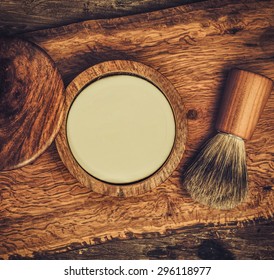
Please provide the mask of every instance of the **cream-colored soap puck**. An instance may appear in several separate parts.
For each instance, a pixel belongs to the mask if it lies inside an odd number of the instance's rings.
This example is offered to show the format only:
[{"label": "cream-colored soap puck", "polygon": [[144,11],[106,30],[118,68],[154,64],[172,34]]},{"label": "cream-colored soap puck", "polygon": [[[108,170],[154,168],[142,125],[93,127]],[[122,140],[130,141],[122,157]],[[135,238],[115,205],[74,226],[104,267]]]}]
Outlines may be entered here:
[{"label": "cream-colored soap puck", "polygon": [[82,184],[99,193],[115,196],[133,196],[141,194],[154,188],[164,182],[174,171],[180,162],[185,148],[186,132],[186,118],[183,104],[179,94],[171,83],[157,71],[143,64],[131,61],[117,60],[104,62],[91,67],[80,74],[70,83],[66,90],[65,111],[65,119],[56,140],[58,152],[63,162],[73,176]]},{"label": "cream-colored soap puck", "polygon": [[136,182],[149,176],[159,169],[167,159],[173,147],[175,136],[175,122],[171,106],[162,92],[153,84],[139,77],[119,74],[100,79],[90,84],[80,92],[72,104],[67,119],[67,135],[69,146],[74,157],[84,170],[93,176],[108,183],[125,184]]}]

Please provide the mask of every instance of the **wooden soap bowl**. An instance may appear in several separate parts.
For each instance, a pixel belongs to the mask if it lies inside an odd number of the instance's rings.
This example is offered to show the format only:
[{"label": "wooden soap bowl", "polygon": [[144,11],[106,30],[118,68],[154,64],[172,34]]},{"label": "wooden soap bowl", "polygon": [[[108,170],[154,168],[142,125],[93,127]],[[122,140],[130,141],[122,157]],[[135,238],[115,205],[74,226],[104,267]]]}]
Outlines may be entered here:
[{"label": "wooden soap bowl", "polygon": [[[132,61],[122,60],[114,60],[98,64],[89,68],[77,76],[68,86],[66,90],[65,111],[65,117],[59,133],[56,138],[56,144],[58,152],[63,162],[72,175],[82,184],[89,187],[94,191],[106,195],[124,197],[135,196],[146,192],[159,185],[170,176],[179,164],[184,152],[187,131],[186,124],[186,116],[184,107],[181,99],[178,93],[174,87],[164,76],[154,69],[143,64]],[[100,78],[117,74],[128,74],[137,76],[147,80],[159,88],[163,92],[170,104],[174,114],[176,130],[174,144],[171,153],[163,165],[152,175],[140,181],[128,184],[110,184],[97,179],[85,171],[78,163],[73,156],[69,147],[66,130],[67,117],[71,105],[76,97],[87,85]]]}]

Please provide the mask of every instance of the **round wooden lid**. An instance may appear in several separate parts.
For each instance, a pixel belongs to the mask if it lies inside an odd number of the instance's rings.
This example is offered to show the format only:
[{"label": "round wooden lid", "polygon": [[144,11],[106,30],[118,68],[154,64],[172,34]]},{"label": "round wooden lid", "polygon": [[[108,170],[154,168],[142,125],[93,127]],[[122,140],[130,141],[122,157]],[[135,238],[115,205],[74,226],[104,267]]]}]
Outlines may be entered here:
[{"label": "round wooden lid", "polygon": [[21,167],[31,162],[39,156],[53,141],[60,127],[63,117],[64,91],[64,87],[62,79],[50,57],[41,49],[32,43],[20,39],[12,38],[0,38],[0,159],[0,170],[9,170]]},{"label": "round wooden lid", "polygon": [[[55,140],[59,154],[63,162],[73,176],[82,184],[91,187],[93,191],[107,195],[118,196],[134,196],[148,191],[162,183],[174,172],[182,157],[185,149],[186,133],[186,118],[184,106],[178,93],[174,87],[165,77],[155,70],[143,64],[131,61],[121,60],[100,63],[84,71],[73,80],[66,89],[65,112],[65,117],[59,133]],[[144,92],[144,94],[159,94],[160,98],[166,99],[170,105],[166,107],[163,99],[159,104],[163,107],[159,110],[152,110],[150,114],[157,114],[156,118],[151,121],[148,117],[148,125],[152,126],[158,115],[165,121],[169,118],[175,118],[171,122],[171,128],[163,123],[163,129],[150,129],[157,132],[159,137],[165,137],[168,143],[164,143],[167,155],[163,156],[152,168],[158,168],[153,174],[148,170],[149,177],[142,179],[147,170],[131,177],[125,176],[121,179],[115,176],[121,175],[120,170],[127,171],[130,166],[130,172],[135,168],[131,168],[130,157],[127,155],[119,157],[119,153],[124,153],[124,146],[130,147],[132,138],[138,136],[139,140],[146,140],[135,134],[139,132],[136,125],[144,135],[149,135],[149,131],[135,117],[143,110],[149,117],[149,108],[142,108],[142,103],[138,108],[138,96],[143,96],[134,93],[132,88],[137,87],[130,79],[127,91],[123,93],[120,84],[120,79],[107,79],[119,75],[132,75],[146,80],[159,89],[160,93],[154,92],[150,93]],[[119,128],[128,128],[132,123],[132,113],[134,117],[135,129],[129,129],[124,133],[116,138],[117,130],[113,131],[112,125],[116,117]],[[93,87],[99,85],[98,81],[108,81],[114,84],[104,83],[105,91],[100,87],[100,91],[96,93]],[[129,103],[133,110],[125,110],[128,117],[124,115],[124,109],[119,106]],[[97,144],[86,154],[85,150],[89,143]],[[120,150],[110,155],[108,149],[114,146]],[[155,139],[154,135],[150,144],[152,151],[156,150],[153,144]],[[121,164],[117,161],[126,158],[129,166],[126,166],[126,161]],[[117,102],[125,98],[130,98],[129,102]],[[112,145],[111,141],[122,141],[117,145]],[[115,94],[115,98],[107,99],[110,94]],[[103,117],[103,122],[99,118],[106,113],[109,117]],[[145,96],[146,101],[152,103],[156,100],[153,98],[148,101]],[[171,133],[166,134],[163,130],[170,129]],[[175,136],[172,126],[175,121]],[[161,110],[167,110],[162,116]],[[132,151],[137,147],[133,144]],[[78,115],[83,113],[83,119]],[[135,150],[134,156],[135,160],[137,155]],[[117,93],[113,92],[117,86]],[[96,157],[97,152],[102,154]],[[120,169],[117,173],[117,165]],[[126,153],[132,152],[127,149]],[[99,110],[100,112],[90,112]],[[82,108],[77,109],[78,105]],[[145,147],[146,143],[140,148]],[[172,110],[172,114],[168,110]]]}]

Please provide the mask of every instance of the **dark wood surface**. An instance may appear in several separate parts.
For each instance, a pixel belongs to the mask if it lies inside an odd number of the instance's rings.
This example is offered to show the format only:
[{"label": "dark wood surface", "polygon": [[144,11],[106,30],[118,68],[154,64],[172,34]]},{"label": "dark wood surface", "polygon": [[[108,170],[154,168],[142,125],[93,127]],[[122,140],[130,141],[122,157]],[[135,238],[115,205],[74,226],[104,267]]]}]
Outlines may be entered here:
[{"label": "dark wood surface", "polygon": [[189,3],[200,2],[203,0],[137,0],[76,0],[72,1],[56,0],[25,0],[21,1],[13,0],[2,0],[0,3],[0,34],[7,34],[11,35],[18,34],[29,31],[37,30],[45,28],[60,26],[71,23],[91,19],[96,19],[117,17],[157,10],[184,4]]},{"label": "dark wood surface", "polygon": [[[202,225],[198,225],[195,227],[186,227],[176,233],[169,231],[165,237],[161,237],[154,234],[147,234],[140,238],[136,239],[132,236],[128,235],[128,240],[119,241],[115,240],[102,244],[98,244],[91,246],[74,243],[68,248],[60,248],[59,252],[53,251],[45,251],[35,252],[32,258],[22,258],[25,259],[76,259],[82,260],[89,259],[133,259],[144,259],[157,260],[170,259],[195,260],[199,259],[206,260],[274,260],[274,234],[273,232],[274,224],[273,220],[258,220],[251,223],[240,226],[236,224],[214,226],[210,225],[206,226]],[[21,255],[12,255],[10,259],[22,259]]]},{"label": "dark wood surface", "polygon": [[[104,244],[90,246],[79,237],[72,240],[69,246],[43,250],[42,246],[33,254],[34,258],[84,258],[128,259],[136,258],[191,259],[216,259],[220,258],[251,259],[273,259],[273,211],[272,206],[273,190],[273,156],[271,135],[273,126],[268,118],[269,114],[273,117],[273,99],[268,105],[254,140],[247,145],[249,170],[253,176],[249,201],[245,206],[229,213],[205,209],[204,215],[215,215],[215,226],[211,225],[209,220],[200,219],[201,223],[196,223],[190,227],[186,225],[175,233],[171,228],[164,232],[167,237],[161,237],[159,232],[141,233],[128,232],[122,237],[130,240],[120,241],[109,236],[112,240]],[[212,121],[216,112],[215,95],[211,93],[218,90],[224,79],[224,73],[238,58],[239,53],[244,56],[244,60],[236,62],[257,70],[259,61],[263,62],[258,70],[269,76],[273,76],[273,32],[271,28],[272,16],[268,1],[257,3],[242,3],[237,7],[233,0],[230,5],[216,1],[208,5],[197,4],[174,10],[165,12],[164,20],[169,19],[167,28],[175,26],[177,31],[187,26],[186,30],[179,37],[180,45],[173,44],[177,34],[171,33],[172,49],[163,43],[173,63],[180,52],[186,57],[190,56],[194,64],[193,57],[203,50],[210,58],[207,63],[213,69],[212,73],[197,73],[193,76],[185,72],[197,82],[202,76],[203,86],[192,89],[201,93],[200,97],[211,102],[197,107],[192,95],[184,97],[187,105],[189,125],[192,137],[188,141],[188,158],[196,151],[201,143],[213,132]],[[61,216],[66,216],[65,212],[53,207],[52,195],[55,195],[61,206],[70,205],[74,210],[74,215],[82,210],[78,207],[87,198],[99,198],[77,184],[74,179],[67,174],[53,146],[32,166],[25,167],[22,173],[5,174],[5,182],[16,175],[21,183],[17,188],[4,187],[1,193],[1,209],[2,218],[0,228],[2,232],[2,245],[5,249],[14,247],[9,239],[16,228],[18,232],[22,219],[16,211],[22,209],[21,215],[32,212],[25,221],[29,227],[24,231],[28,233],[44,208],[47,214],[43,217],[45,222],[52,218],[59,211]],[[66,83],[90,64],[94,64],[105,59],[104,54],[109,48],[105,47],[102,51],[94,49],[95,53],[82,55],[65,59],[61,57],[59,45],[53,49],[54,42],[49,39],[58,36],[65,38],[74,29],[74,26],[32,34],[25,36],[44,47],[56,61]],[[168,69],[165,58],[161,62],[140,50],[151,41],[147,40],[134,45],[135,54],[132,52],[131,58],[148,63],[167,76],[184,93],[190,90],[188,86],[174,80],[173,75]],[[92,22],[79,26],[77,30],[90,30],[91,37],[105,43],[110,34],[105,31],[115,29],[115,21],[111,20],[100,23]],[[135,17],[137,24],[132,23],[131,18],[121,20],[126,31],[116,32],[117,39],[115,48],[124,42],[127,29],[151,22],[148,16]],[[61,232],[56,232],[56,225],[50,223],[29,235],[29,241],[37,241],[39,235],[42,243],[45,236],[60,236]],[[176,188],[166,193],[165,189],[160,188],[150,195],[154,196],[160,193],[155,205],[163,210],[177,193]],[[46,163],[46,169],[50,170],[51,184],[44,180],[37,187],[33,180],[37,180],[43,172]],[[55,183],[61,171],[62,177],[71,187],[67,193]],[[92,40],[79,36],[79,49],[92,46]],[[210,32],[205,34],[203,28],[197,33],[199,19],[204,19],[203,24]],[[35,201],[29,198],[34,193],[44,206],[35,207]],[[156,24],[150,31],[158,36],[164,35],[158,29],[160,25]],[[23,258],[16,254],[16,247],[9,252],[9,258]],[[219,52],[226,43],[230,52],[225,51],[226,57],[222,51],[216,56],[216,45]],[[124,54],[115,50],[110,58],[123,58]],[[196,126],[200,124],[204,130],[202,134],[195,134]],[[93,239],[95,244],[107,241],[108,235],[103,238]],[[13,237],[23,244],[28,240],[19,235]],[[183,198],[184,203],[192,203],[184,191]],[[73,220],[68,230],[76,233]],[[39,172],[33,175],[33,166],[39,167]],[[158,18],[161,23],[162,15],[155,13],[153,17]],[[254,213],[244,217],[246,209]],[[186,215],[186,211],[178,209],[180,215]],[[10,195],[14,196],[15,200],[4,199]],[[253,40],[259,36],[259,46]],[[60,224],[60,231],[65,230],[64,225]],[[262,13],[269,13],[269,17],[262,16]],[[210,10],[218,4],[218,10]],[[226,16],[227,8],[230,12],[230,17]],[[87,199],[84,207],[90,207]],[[264,216],[270,219],[255,219]],[[25,248],[25,250],[31,252],[33,248]],[[101,31],[106,32],[101,39]],[[241,222],[233,224],[233,219]],[[220,61],[225,62],[216,68]],[[12,220],[19,223],[16,227]],[[211,43],[212,48],[205,49]],[[271,134],[264,137],[266,131]],[[180,11],[180,16],[173,16]],[[77,68],[77,61],[82,63]],[[195,140],[195,135],[202,138]],[[131,43],[136,39],[130,37]],[[184,71],[194,70],[190,67]],[[105,201],[104,206],[111,205]],[[203,209],[197,206],[196,211]],[[236,44],[241,42],[241,48]],[[178,70],[183,68],[183,63]],[[151,213],[151,217],[156,213]],[[256,14],[257,9],[260,13]]]}]

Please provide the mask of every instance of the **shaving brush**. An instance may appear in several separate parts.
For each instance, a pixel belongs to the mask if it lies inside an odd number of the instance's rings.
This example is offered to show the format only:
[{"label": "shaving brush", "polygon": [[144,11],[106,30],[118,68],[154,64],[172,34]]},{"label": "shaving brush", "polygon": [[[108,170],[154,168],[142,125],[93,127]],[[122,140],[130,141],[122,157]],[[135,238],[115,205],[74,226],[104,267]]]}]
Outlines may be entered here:
[{"label": "shaving brush", "polygon": [[238,69],[234,69],[230,71],[226,84],[223,98],[216,124],[217,134],[207,142],[201,150],[193,164],[188,168],[184,177],[184,184],[190,194],[194,200],[214,208],[221,209],[230,209],[236,206],[245,199],[247,192],[247,169],[246,162],[245,141],[250,139],[272,89],[273,83],[270,79],[264,76],[247,71]]}]

